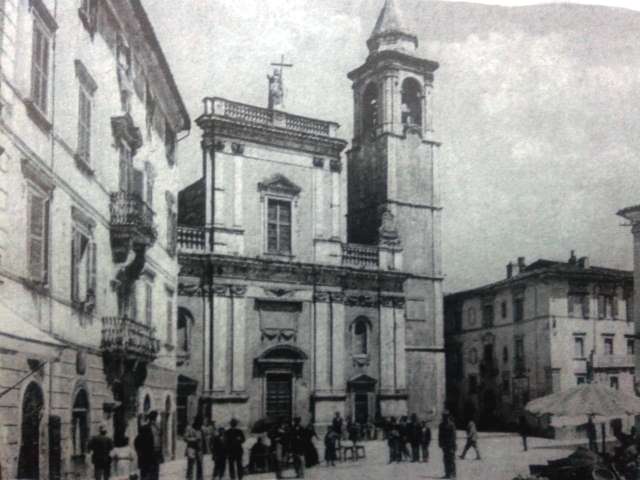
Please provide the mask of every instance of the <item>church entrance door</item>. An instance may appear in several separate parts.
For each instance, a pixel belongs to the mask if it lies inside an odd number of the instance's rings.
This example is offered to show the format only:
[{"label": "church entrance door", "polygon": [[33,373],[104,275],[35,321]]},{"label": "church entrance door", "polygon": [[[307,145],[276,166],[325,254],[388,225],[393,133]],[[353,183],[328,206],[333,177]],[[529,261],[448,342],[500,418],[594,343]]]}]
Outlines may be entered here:
[{"label": "church entrance door", "polygon": [[369,397],[368,393],[356,393],[354,401],[355,407],[355,421],[360,424],[368,423],[369,419]]},{"label": "church entrance door", "polygon": [[292,411],[292,375],[287,373],[273,373],[266,375],[266,416],[270,418],[290,420]]}]

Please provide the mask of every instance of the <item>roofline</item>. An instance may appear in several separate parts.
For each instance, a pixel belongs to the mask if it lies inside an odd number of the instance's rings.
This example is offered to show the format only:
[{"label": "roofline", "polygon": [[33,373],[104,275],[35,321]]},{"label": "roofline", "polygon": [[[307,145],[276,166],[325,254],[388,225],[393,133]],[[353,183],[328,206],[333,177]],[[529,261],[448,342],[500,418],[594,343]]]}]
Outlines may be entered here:
[{"label": "roofline", "polygon": [[159,41],[147,14],[142,4],[141,0],[130,0],[133,8],[139,20],[143,27],[143,33],[150,45],[152,49],[156,54],[162,70],[166,77],[168,85],[176,100],[183,120],[182,131],[191,129],[191,120],[174,78],[172,72]]}]

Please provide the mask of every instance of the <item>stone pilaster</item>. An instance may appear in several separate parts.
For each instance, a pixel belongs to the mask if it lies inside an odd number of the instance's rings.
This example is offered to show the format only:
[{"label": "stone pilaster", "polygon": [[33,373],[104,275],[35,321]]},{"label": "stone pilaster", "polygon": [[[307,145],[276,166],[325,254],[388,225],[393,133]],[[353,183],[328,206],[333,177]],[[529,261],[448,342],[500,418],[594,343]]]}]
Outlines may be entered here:
[{"label": "stone pilaster", "polygon": [[395,350],[395,330],[393,302],[387,298],[383,302],[381,298],[380,313],[380,356],[381,360],[380,383],[381,390],[384,392],[392,392],[395,388],[395,363],[396,359]]},{"label": "stone pilaster", "polygon": [[234,227],[243,227],[243,202],[244,198],[243,191],[244,158],[241,154],[234,158]]},{"label": "stone pilaster", "polygon": [[319,391],[326,391],[330,389],[330,346],[331,342],[330,329],[329,293],[321,292],[316,294],[314,301],[315,315],[315,358],[315,389]]},{"label": "stone pilaster", "polygon": [[226,391],[228,385],[229,373],[229,343],[230,333],[229,329],[230,311],[230,299],[228,295],[228,287],[224,286],[214,286],[214,324],[213,347],[213,391]]},{"label": "stone pilaster", "polygon": [[404,304],[404,299],[394,298],[393,302],[395,333],[395,382],[396,380],[395,389],[398,390],[404,390],[407,388],[406,375],[406,346]]},{"label": "stone pilaster", "polygon": [[340,238],[340,225],[341,203],[341,187],[340,183],[342,164],[339,159],[333,159],[331,162],[331,178],[332,198],[331,207],[332,217],[331,222],[332,228],[332,232],[331,236],[334,238]]},{"label": "stone pilaster", "polygon": [[214,156],[215,166],[214,214],[214,221],[216,225],[224,225],[226,220],[225,209],[225,188],[226,182],[225,173],[225,160],[224,155],[219,154]]},{"label": "stone pilaster", "polygon": [[324,159],[318,157],[313,160],[314,169],[313,170],[314,197],[315,209],[315,222],[314,220],[315,228],[315,238],[322,238],[325,232],[325,216],[324,211],[325,211],[324,188]]},{"label": "stone pilaster", "polygon": [[245,364],[246,344],[246,340],[245,301],[246,287],[242,286],[231,286],[232,304],[233,337],[232,360],[232,392],[243,392],[246,388],[245,382],[246,374]]},{"label": "stone pilaster", "polygon": [[332,390],[337,393],[341,393],[345,391],[345,375],[344,370],[346,361],[345,348],[345,323],[344,294],[340,293],[331,293],[331,305],[332,313],[331,317],[332,323],[332,344],[331,348],[332,356]]}]

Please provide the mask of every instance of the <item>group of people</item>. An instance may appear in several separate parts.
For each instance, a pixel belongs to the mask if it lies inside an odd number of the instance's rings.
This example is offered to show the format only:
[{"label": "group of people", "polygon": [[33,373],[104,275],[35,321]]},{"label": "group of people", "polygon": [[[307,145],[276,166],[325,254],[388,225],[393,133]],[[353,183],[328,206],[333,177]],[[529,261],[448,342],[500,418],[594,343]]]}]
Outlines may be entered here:
[{"label": "group of people", "polygon": [[241,480],[244,473],[243,462],[245,435],[239,427],[237,419],[231,419],[228,428],[220,427],[216,428],[215,422],[211,422],[197,414],[191,425],[187,426],[183,437],[186,445],[185,455],[187,460],[186,480],[192,480],[195,472],[196,480],[203,480],[203,456],[210,453],[214,464],[213,479],[222,479],[228,466],[230,478],[234,480],[237,478]]},{"label": "group of people", "polygon": [[390,417],[383,425],[384,436],[387,442],[389,449],[389,463],[400,462],[404,460],[414,462],[427,462],[429,459],[429,448],[431,441],[431,431],[426,421],[419,421],[416,414],[412,414],[410,417],[402,416],[398,422],[395,417]]}]

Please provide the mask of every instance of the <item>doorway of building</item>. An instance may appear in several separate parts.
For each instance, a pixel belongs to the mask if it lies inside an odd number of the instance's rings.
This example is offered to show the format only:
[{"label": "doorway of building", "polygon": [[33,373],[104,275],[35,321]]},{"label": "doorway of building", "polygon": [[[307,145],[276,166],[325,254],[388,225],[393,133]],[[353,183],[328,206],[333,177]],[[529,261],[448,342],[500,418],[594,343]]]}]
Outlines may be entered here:
[{"label": "doorway of building", "polygon": [[356,393],[354,398],[355,416],[354,414],[356,423],[363,424],[368,423],[369,419],[369,397],[368,393]]},{"label": "doorway of building", "polygon": [[18,478],[28,480],[36,480],[40,478],[40,426],[44,405],[44,397],[41,387],[35,383],[31,383],[27,388],[23,397],[22,410],[21,433],[21,440],[18,464]]},{"label": "doorway of building", "polygon": [[289,420],[292,414],[292,375],[288,373],[272,373],[266,375],[266,416],[270,418]]}]

